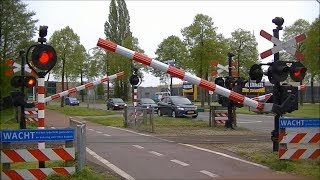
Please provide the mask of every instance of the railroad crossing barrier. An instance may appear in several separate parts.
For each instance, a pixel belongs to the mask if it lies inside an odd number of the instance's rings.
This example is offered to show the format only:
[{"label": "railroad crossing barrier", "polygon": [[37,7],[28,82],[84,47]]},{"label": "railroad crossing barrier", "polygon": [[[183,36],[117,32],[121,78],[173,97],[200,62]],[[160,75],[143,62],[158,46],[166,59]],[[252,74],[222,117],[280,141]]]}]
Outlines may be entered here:
[{"label": "railroad crossing barrier", "polygon": [[24,114],[25,112],[25,118],[26,122],[38,122],[38,117],[37,119],[38,115],[38,110],[37,108],[34,108],[30,109],[25,109]]},{"label": "railroad crossing barrier", "polygon": [[71,117],[69,117],[69,121],[70,127],[74,129],[75,131],[75,136],[76,152],[78,168],[77,170],[81,171],[85,165],[86,159],[86,124],[85,122],[81,122],[76,120]]},{"label": "railroad crossing barrier", "polygon": [[[280,147],[278,153],[278,158],[281,159],[315,159],[320,157],[320,135],[319,131],[320,125],[320,118],[279,118],[279,128],[306,128],[310,131],[306,132],[282,133],[279,134],[279,144],[307,144],[311,143],[316,145],[316,148],[312,147],[302,148],[293,148],[289,149]],[[313,128],[317,131],[313,132],[311,128]]]},{"label": "railroad crossing barrier", "polygon": [[200,78],[175,67],[168,65],[153,59],[145,55],[131,50],[116,44],[110,41],[99,38],[98,43],[97,41],[97,46],[101,47],[107,50],[118,54],[140,63],[151,67],[155,69],[166,73],[183,80],[190,82],[190,83],[198,86],[210,91],[228,98],[229,99],[234,101],[256,109],[259,111],[271,112],[273,108],[273,103],[262,103],[255,101],[236,92],[230,90],[201,78]]},{"label": "railroad crossing barrier", "polygon": [[[123,122],[125,127],[129,127],[137,129],[144,131],[150,132],[154,132],[154,124],[153,120],[154,116],[154,109],[153,109],[138,107],[129,106],[125,106],[124,111],[124,115],[123,113],[124,118],[124,122]],[[136,115],[135,113],[136,111]]]},{"label": "railroad crossing barrier", "polygon": [[[217,126],[217,124],[225,124],[225,120],[226,122],[228,119],[228,107],[216,106],[210,106],[209,119],[209,126]],[[233,125],[236,126],[236,117],[235,113],[234,114],[234,116]],[[235,111],[235,109],[233,109],[233,112],[236,112]]]},{"label": "railroad crossing barrier", "polygon": [[[71,167],[75,158],[75,151],[72,147],[74,138],[74,130],[69,128],[65,129],[37,129],[29,130],[25,129],[19,130],[0,130],[1,156],[1,160],[2,168],[1,175],[0,179],[44,179],[53,173],[55,173],[70,176],[75,172],[75,167]],[[56,141],[65,142],[65,148],[49,148],[27,149],[11,149],[10,143],[33,142],[37,142],[39,141]],[[54,161],[58,161],[65,161],[65,167],[40,168],[30,169],[10,169],[10,163],[24,162],[37,162]]]}]

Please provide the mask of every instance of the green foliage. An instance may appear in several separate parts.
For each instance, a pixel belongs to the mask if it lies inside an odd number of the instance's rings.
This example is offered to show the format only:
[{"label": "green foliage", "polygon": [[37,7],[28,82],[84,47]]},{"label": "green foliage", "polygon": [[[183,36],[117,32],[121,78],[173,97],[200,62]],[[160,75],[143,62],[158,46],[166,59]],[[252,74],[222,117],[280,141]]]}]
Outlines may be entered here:
[{"label": "green foliage", "polygon": [[[186,64],[187,53],[186,46],[180,39],[178,36],[176,36],[172,35],[163,40],[158,46],[158,47],[155,53],[157,56],[157,60],[161,62],[163,62],[169,60],[175,60],[175,67],[184,69],[184,64]],[[165,81],[166,74],[157,70],[151,70],[155,76],[159,77],[161,81]]]},{"label": "green foliage", "polygon": [[62,107],[54,105],[49,105],[45,107],[51,110],[54,110],[58,111],[67,115],[76,116],[102,116],[118,114],[116,112],[112,111],[108,111],[97,109],[91,109],[83,107],[73,106],[66,106]]},{"label": "green foliage", "polygon": [[246,78],[244,79],[248,79],[248,73],[250,69],[250,67],[258,61],[258,52],[257,48],[258,44],[255,37],[250,31],[244,30],[240,28],[230,34],[233,36],[229,39],[230,51],[231,52],[235,55],[233,59],[238,62],[238,70],[240,70],[239,74],[240,76]]},{"label": "green foliage", "polygon": [[33,36],[36,30],[35,24],[39,20],[34,20],[32,19],[35,14],[34,12],[27,11],[26,4],[19,0],[2,0],[0,4],[0,18],[1,16],[0,25],[1,38],[0,49],[0,99],[9,94],[10,88],[10,78],[4,75],[8,67],[4,60],[7,59],[11,59],[20,62],[18,58],[20,50],[26,50],[31,44]]},{"label": "green foliage", "polygon": [[[20,125],[19,124],[15,118],[15,114],[16,108],[9,108],[0,111],[0,129],[20,129]],[[29,129],[33,129],[37,127],[38,127],[37,122],[28,122],[26,128]]]}]

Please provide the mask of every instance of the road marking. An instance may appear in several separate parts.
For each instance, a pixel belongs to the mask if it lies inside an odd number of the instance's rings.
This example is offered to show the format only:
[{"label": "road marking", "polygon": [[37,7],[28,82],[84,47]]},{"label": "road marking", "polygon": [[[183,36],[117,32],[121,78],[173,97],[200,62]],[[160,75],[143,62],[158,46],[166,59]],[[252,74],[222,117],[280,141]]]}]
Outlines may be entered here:
[{"label": "road marking", "polygon": [[252,123],[259,123],[263,121],[239,121],[236,123],[243,123],[241,124]]},{"label": "road marking", "polygon": [[189,164],[183,162],[175,159],[171,160],[169,160],[180,165],[185,166],[189,166]]},{"label": "road marking", "polygon": [[95,130],[88,128],[88,130],[93,131]]},{"label": "road marking", "polygon": [[268,167],[255,163],[248,161],[235,157],[222,153],[207,149],[203,148],[202,148],[188,144],[178,143],[179,144],[193,148],[204,151],[219,155],[224,157],[240,161],[241,162],[242,162],[256,166],[267,169],[269,169]]},{"label": "road marking", "polygon": [[144,147],[137,145],[131,145],[139,149],[144,149]]},{"label": "road marking", "polygon": [[97,154],[93,151],[91,150],[87,147],[86,146],[86,151],[91,155],[104,164],[115,172],[119,175],[128,180],[135,180],[134,178],[119,168],[108,161]]},{"label": "road marking", "polygon": [[110,136],[112,135],[106,134],[102,134],[105,136]]},{"label": "road marking", "polygon": [[129,130],[116,127],[108,126],[106,127],[108,127],[116,129],[125,131],[140,135],[149,137],[152,135],[149,135],[141,133],[136,132]]},{"label": "road marking", "polygon": [[205,170],[201,170],[200,172],[213,178],[219,177],[219,176],[215,174]]},{"label": "road marking", "polygon": [[51,127],[51,129],[57,129],[55,127]]},{"label": "road marking", "polygon": [[99,131],[95,131],[100,134],[103,133]]},{"label": "road marking", "polygon": [[150,151],[148,152],[157,156],[163,156],[163,154],[153,151]]}]

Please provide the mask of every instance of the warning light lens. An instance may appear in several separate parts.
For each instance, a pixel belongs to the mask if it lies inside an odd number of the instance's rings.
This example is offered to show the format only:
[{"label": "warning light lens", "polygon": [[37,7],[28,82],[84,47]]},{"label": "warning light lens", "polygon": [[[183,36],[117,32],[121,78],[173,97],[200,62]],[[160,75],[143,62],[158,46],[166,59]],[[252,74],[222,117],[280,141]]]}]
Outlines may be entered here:
[{"label": "warning light lens", "polygon": [[47,52],[42,52],[40,56],[39,61],[41,64],[46,64],[50,59],[49,53]]},{"label": "warning light lens", "polygon": [[34,79],[29,79],[27,83],[28,86],[34,86],[35,84],[35,83]]}]

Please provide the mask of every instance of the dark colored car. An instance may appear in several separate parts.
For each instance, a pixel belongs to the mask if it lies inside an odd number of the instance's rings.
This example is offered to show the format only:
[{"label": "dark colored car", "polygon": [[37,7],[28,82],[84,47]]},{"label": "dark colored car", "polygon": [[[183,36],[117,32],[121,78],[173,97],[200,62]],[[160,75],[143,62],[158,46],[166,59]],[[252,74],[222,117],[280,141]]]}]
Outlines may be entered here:
[{"label": "dark colored car", "polygon": [[153,100],[149,98],[140,98],[142,99],[138,99],[137,104],[138,107],[147,108],[153,109],[151,108],[153,108],[155,113],[157,113],[158,110],[157,105],[154,100]]},{"label": "dark colored car", "polygon": [[79,102],[76,98],[72,97],[66,97],[65,100],[65,105],[75,106],[79,106]]},{"label": "dark colored car", "polygon": [[164,97],[158,104],[158,114],[159,116],[166,115],[173,117],[190,117],[195,118],[198,116],[197,107],[187,98],[180,96],[166,96],[168,97]]},{"label": "dark colored car", "polygon": [[111,109],[115,110],[124,109],[124,108],[126,105],[126,103],[120,98],[111,98],[107,100],[107,108],[108,110]]}]

